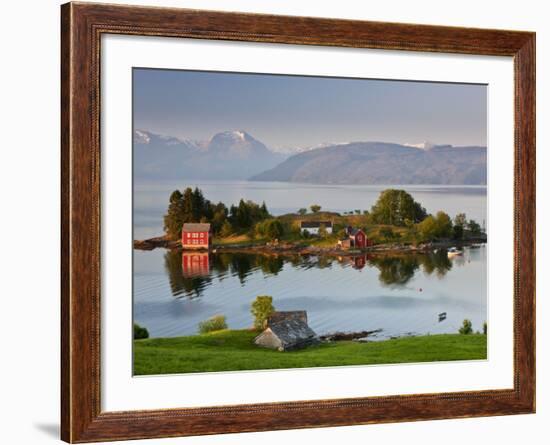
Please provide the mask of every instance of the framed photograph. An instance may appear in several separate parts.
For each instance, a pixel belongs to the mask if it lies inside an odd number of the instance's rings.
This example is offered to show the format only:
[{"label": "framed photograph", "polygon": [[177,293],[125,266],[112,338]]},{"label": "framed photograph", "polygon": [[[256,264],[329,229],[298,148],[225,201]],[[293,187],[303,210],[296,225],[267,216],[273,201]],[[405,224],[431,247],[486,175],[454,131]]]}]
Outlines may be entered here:
[{"label": "framed photograph", "polygon": [[524,32],[96,4],[68,3],[62,6],[62,385],[62,439],[70,443],[527,413],[535,412],[535,34]]}]

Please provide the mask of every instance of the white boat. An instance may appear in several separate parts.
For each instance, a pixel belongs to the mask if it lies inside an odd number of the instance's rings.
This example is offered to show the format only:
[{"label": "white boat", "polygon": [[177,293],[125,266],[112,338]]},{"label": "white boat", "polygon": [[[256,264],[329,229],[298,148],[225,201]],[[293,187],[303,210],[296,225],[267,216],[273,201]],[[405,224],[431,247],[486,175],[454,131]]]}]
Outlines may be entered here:
[{"label": "white boat", "polygon": [[447,253],[448,257],[452,257],[462,255],[463,253],[462,251],[455,247],[452,247],[448,249]]}]

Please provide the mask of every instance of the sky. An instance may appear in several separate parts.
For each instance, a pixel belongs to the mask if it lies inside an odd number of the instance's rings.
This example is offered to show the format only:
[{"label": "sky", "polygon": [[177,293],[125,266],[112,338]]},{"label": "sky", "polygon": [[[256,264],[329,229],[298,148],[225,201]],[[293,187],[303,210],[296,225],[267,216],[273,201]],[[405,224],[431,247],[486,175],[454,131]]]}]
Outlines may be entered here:
[{"label": "sky", "polygon": [[360,141],[380,141],[407,144],[415,144],[427,141],[438,144],[467,145],[486,145],[487,131],[487,85],[362,79],[169,70],[133,68],[133,83],[134,128],[164,135],[196,140],[208,140],[216,133],[229,130],[243,130],[273,149],[314,146],[318,144]]}]

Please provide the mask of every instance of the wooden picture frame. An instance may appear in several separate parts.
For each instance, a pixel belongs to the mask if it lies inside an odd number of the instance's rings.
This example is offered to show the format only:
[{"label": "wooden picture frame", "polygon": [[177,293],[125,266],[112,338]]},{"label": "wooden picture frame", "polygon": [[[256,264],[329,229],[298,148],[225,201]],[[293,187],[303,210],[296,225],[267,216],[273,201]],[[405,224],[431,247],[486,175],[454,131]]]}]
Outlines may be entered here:
[{"label": "wooden picture frame", "polygon": [[[420,420],[531,413],[535,412],[535,33],[525,32],[461,28],[313,18],[95,4],[69,3],[61,7],[61,138],[62,260],[61,291],[61,437],[69,443],[303,428]],[[117,34],[311,45],[505,56],[513,56],[515,75],[514,308],[514,389],[358,398],[125,412],[102,412],[100,401],[100,279],[100,72],[101,38],[102,34]]]}]

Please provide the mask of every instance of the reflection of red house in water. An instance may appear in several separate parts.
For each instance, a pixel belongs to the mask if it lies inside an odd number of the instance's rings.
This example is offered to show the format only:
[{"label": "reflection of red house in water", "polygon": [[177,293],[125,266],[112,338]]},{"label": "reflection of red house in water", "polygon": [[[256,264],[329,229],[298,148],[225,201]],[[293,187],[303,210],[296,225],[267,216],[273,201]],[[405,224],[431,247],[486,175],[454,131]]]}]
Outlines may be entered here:
[{"label": "reflection of red house in water", "polygon": [[209,256],[208,252],[185,252],[185,250],[182,254],[182,272],[184,277],[190,277],[205,276],[209,275]]},{"label": "reflection of red house in water", "polygon": [[366,256],[362,256],[351,257],[352,267],[359,270],[364,268],[366,264]]},{"label": "reflection of red house in water", "polygon": [[182,230],[182,237],[181,241],[183,249],[209,249],[211,242],[211,232],[209,223],[184,223]]}]

